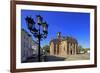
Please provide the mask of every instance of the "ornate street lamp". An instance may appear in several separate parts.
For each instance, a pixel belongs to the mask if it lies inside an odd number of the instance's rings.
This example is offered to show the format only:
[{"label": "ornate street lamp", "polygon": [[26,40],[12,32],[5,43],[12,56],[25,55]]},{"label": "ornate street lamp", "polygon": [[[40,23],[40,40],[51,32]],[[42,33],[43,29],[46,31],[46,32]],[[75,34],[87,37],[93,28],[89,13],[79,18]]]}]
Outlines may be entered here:
[{"label": "ornate street lamp", "polygon": [[48,24],[45,22],[43,22],[42,25],[44,34],[44,38],[46,38],[48,33]]},{"label": "ornate street lamp", "polygon": [[[33,35],[34,37],[38,39],[38,46],[39,44],[38,49],[38,59],[39,63],[41,60],[40,47],[41,49],[40,45],[40,41],[43,39],[47,38],[48,30],[48,24],[45,22],[43,22],[43,18],[39,15],[36,16],[37,21],[35,23],[32,17],[28,17],[28,16],[25,18],[28,28]],[[38,25],[38,28],[35,27],[35,25]],[[42,27],[42,28],[41,29],[41,27]],[[42,32],[41,33],[41,31],[42,31]]]},{"label": "ornate street lamp", "polygon": [[42,24],[43,20],[43,18],[39,15],[37,15],[37,24],[40,25]]},{"label": "ornate street lamp", "polygon": [[25,19],[28,26],[28,29],[31,30],[33,29],[31,28],[33,28],[35,23],[33,19],[32,18],[27,16]]}]

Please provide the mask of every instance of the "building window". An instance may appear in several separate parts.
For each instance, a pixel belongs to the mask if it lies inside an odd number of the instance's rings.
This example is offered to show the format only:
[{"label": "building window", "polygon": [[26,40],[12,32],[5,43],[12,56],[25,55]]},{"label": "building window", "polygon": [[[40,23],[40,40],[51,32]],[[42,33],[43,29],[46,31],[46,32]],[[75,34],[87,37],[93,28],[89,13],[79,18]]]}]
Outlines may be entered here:
[{"label": "building window", "polygon": [[25,40],[25,35],[24,38]]},{"label": "building window", "polygon": [[24,43],[24,49],[25,47],[25,41]]},{"label": "building window", "polygon": [[28,37],[26,39],[28,42]]}]

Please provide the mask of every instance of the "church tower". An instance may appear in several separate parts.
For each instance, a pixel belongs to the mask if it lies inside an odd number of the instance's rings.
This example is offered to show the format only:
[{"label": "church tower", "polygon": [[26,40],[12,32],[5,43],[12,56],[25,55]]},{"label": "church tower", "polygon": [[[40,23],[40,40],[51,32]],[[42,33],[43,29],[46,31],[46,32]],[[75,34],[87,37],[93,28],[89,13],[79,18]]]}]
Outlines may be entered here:
[{"label": "church tower", "polygon": [[61,41],[61,32],[58,32],[57,35],[58,42],[57,43],[57,48],[56,46],[57,50],[57,54],[59,55],[61,51],[60,52],[61,48],[60,49]]}]

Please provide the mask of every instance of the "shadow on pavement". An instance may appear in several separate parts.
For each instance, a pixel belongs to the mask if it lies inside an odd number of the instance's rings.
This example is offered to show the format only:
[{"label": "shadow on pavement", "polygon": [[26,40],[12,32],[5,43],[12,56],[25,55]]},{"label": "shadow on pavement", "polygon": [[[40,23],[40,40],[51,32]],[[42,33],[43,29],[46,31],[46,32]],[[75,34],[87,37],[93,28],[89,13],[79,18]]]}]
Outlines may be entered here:
[{"label": "shadow on pavement", "polygon": [[[43,58],[43,61],[40,62],[44,62],[55,61],[64,61],[66,58],[55,56],[49,55],[48,56],[44,56],[44,57],[40,59],[42,60]],[[28,60],[21,62],[23,63],[36,62],[38,62],[38,57],[33,57],[35,56],[28,58],[26,59]]]},{"label": "shadow on pavement", "polygon": [[66,58],[54,56],[46,56],[45,61],[64,61]]}]

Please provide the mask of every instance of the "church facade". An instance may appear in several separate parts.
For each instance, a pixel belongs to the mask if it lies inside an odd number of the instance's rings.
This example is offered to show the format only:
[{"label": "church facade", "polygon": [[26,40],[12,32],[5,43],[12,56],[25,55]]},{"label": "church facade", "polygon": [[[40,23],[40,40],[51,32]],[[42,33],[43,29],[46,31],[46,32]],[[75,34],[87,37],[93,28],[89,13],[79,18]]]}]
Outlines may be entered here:
[{"label": "church facade", "polygon": [[57,33],[57,38],[56,39],[52,39],[50,42],[50,55],[57,55],[61,56],[74,55],[79,53],[78,44],[77,40],[75,38],[67,36],[66,37],[62,37],[60,32]]}]

